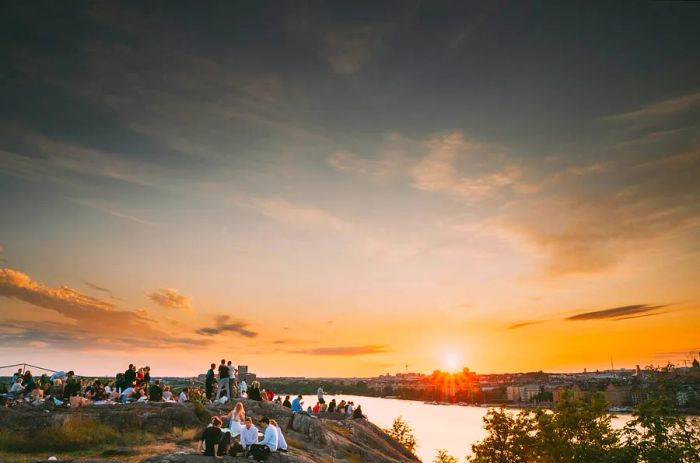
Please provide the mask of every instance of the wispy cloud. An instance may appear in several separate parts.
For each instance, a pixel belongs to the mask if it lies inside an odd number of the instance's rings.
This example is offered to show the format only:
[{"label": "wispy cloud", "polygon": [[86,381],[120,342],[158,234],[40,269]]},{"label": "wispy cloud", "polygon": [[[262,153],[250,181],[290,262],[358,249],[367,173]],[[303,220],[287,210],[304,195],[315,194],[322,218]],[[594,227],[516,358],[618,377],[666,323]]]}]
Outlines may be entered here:
[{"label": "wispy cloud", "polygon": [[120,300],[120,299],[114,296],[113,292],[109,289],[90,282],[86,280],[83,280],[83,283],[87,286],[97,291],[99,291],[105,293],[109,296],[110,299]]},{"label": "wispy cloud", "polygon": [[230,320],[230,316],[224,315],[216,317],[216,327],[207,327],[196,330],[198,334],[206,336],[213,336],[228,332],[240,334],[245,337],[252,338],[257,337],[258,333],[247,328],[248,324],[244,322]]},{"label": "wispy cloud", "polygon": [[338,231],[351,229],[351,224],[339,217],[329,212],[317,207],[292,201],[279,197],[247,196],[234,197],[234,203],[240,207],[254,211],[267,218],[300,230],[308,231],[321,229]]},{"label": "wispy cloud", "polygon": [[[521,174],[520,168],[508,160],[503,151],[498,151],[496,147],[484,145],[466,138],[460,132],[454,132],[424,142],[427,153],[410,171],[415,188],[426,191],[441,192],[466,199],[479,199],[490,195],[497,190],[513,184]],[[469,173],[459,172],[460,165]]]},{"label": "wispy cloud", "polygon": [[513,324],[508,326],[507,329],[509,330],[513,330],[523,328],[525,327],[543,323],[546,321],[544,320],[534,320],[530,321],[526,321]]},{"label": "wispy cloud", "polygon": [[169,288],[161,288],[156,291],[146,294],[146,297],[155,303],[165,308],[183,310],[187,311],[192,310],[191,301],[191,297],[179,293],[177,289]]},{"label": "wispy cloud", "polygon": [[117,218],[125,219],[138,224],[150,227],[156,226],[156,222],[140,217],[133,213],[125,211],[123,207],[112,202],[99,200],[91,198],[68,198],[72,201],[76,203],[93,209],[98,210]]},{"label": "wispy cloud", "polygon": [[388,134],[381,152],[378,156],[371,158],[361,157],[356,154],[345,151],[338,151],[331,154],[328,159],[329,164],[337,170],[375,179],[386,179],[400,176],[406,179],[416,189],[428,192],[441,193],[467,201],[484,199],[493,195],[502,189],[520,187],[517,183],[522,175],[522,169],[510,156],[506,149],[497,145],[482,143],[467,137],[461,132],[455,131],[436,135],[420,141],[409,140],[397,134]]},{"label": "wispy cloud", "polygon": [[327,30],[322,39],[321,55],[330,65],[333,71],[338,74],[352,74],[356,73],[369,63],[374,54],[379,50],[383,40],[389,29],[386,24],[361,24],[357,25],[335,25]]},{"label": "wispy cloud", "polygon": [[700,92],[695,92],[668,99],[647,105],[635,110],[605,117],[604,120],[614,122],[632,122],[637,120],[672,116],[673,115],[684,112],[700,104]]},{"label": "wispy cloud", "polygon": [[614,320],[622,320],[632,318],[637,318],[645,316],[650,316],[661,315],[669,305],[658,305],[636,304],[632,305],[611,308],[581,313],[567,317],[566,320],[572,321],[595,320],[603,319]]},{"label": "wispy cloud", "polygon": [[364,346],[352,346],[330,347],[325,347],[291,351],[291,353],[300,354],[331,356],[354,356],[385,353],[389,352],[388,346],[384,345],[366,345]]}]

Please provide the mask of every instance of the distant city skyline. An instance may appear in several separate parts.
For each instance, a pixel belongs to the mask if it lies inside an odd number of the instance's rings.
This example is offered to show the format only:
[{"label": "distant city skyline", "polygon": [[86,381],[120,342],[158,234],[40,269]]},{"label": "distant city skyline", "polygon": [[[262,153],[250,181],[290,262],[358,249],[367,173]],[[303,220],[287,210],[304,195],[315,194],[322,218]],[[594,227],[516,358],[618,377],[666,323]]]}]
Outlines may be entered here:
[{"label": "distant city skyline", "polygon": [[700,8],[694,3],[617,2],[593,7],[585,3],[417,2],[209,2],[198,4],[155,2],[8,3],[0,7],[2,78],[0,93],[0,364],[23,362],[93,374],[113,374],[131,363],[151,366],[155,375],[195,375],[223,357],[248,366],[260,376],[370,376],[409,368],[424,372],[463,364],[478,372],[569,371],[624,366],[674,363],[700,348],[700,64]]}]

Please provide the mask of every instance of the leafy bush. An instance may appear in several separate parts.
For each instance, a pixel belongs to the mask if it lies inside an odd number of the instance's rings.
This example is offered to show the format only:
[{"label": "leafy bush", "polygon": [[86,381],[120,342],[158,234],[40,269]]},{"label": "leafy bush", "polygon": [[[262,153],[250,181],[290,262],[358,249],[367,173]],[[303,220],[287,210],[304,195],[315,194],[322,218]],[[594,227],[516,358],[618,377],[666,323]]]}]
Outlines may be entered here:
[{"label": "leafy bush", "polygon": [[417,443],[412,429],[404,419],[400,416],[394,419],[394,421],[391,428],[384,430],[387,434],[396,440],[408,450],[412,453],[415,453]]},{"label": "leafy bush", "polygon": [[439,449],[436,456],[433,461],[433,463],[458,463],[458,462],[457,458],[449,454],[446,450],[442,449]]}]

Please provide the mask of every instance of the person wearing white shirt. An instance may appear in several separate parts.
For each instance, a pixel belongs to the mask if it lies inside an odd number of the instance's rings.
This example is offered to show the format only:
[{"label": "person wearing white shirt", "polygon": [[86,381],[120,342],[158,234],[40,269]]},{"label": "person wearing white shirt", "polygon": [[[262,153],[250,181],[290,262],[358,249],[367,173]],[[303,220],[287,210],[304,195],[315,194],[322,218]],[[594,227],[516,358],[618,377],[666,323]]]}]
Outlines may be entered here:
[{"label": "person wearing white shirt", "polygon": [[322,386],[319,386],[317,390],[317,393],[318,403],[323,404],[325,403],[324,396],[324,392]]},{"label": "person wearing white shirt", "polygon": [[124,403],[128,402],[131,398],[132,395],[134,394],[135,390],[133,387],[129,387],[122,391],[120,398],[120,401]]},{"label": "person wearing white shirt", "polygon": [[179,403],[184,403],[188,401],[189,400],[187,395],[188,389],[189,388],[184,388],[179,395],[178,402]]},{"label": "person wearing white shirt", "polygon": [[248,451],[252,445],[257,443],[258,435],[258,431],[257,427],[253,425],[252,418],[246,416],[245,425],[241,430],[240,437],[240,443],[244,451]]},{"label": "person wearing white shirt", "polygon": [[286,452],[288,451],[288,447],[285,439],[281,430],[281,428],[277,423],[272,420],[277,430],[278,444],[278,449],[276,449],[280,452]]},{"label": "person wearing white shirt", "polygon": [[346,408],[346,414],[348,415],[352,415],[353,411],[353,402],[349,402]]},{"label": "person wearing white shirt", "polygon": [[245,380],[246,379],[241,379],[239,383],[239,388],[240,396],[242,396],[245,394],[247,397],[247,384]]},{"label": "person wearing white shirt", "polygon": [[277,427],[272,424],[271,423],[268,417],[265,416],[260,420],[265,429],[263,439],[262,441],[251,446],[251,453],[254,459],[258,461],[262,461],[266,460],[270,453],[276,451],[278,447],[278,440]]},{"label": "person wearing white shirt", "polygon": [[9,391],[10,395],[15,396],[21,395],[22,394],[24,390],[24,386],[22,384],[22,380],[21,378],[17,378],[17,379],[13,384]]}]

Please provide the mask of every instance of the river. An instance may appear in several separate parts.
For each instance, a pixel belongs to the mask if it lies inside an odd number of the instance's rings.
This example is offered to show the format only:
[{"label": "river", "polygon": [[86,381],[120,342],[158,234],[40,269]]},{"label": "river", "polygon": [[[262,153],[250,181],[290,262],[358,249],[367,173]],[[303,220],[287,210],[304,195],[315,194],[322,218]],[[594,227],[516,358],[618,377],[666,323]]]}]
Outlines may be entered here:
[{"label": "river", "polygon": [[[342,399],[353,401],[356,405],[362,405],[363,411],[370,421],[383,428],[390,427],[394,419],[400,414],[413,430],[418,445],[416,454],[425,463],[431,463],[438,449],[445,449],[451,454],[462,461],[467,454],[471,453],[471,444],[483,439],[486,435],[482,420],[488,409],[470,406],[446,405],[432,405],[417,401],[345,395],[335,396],[337,403]],[[621,415],[613,419],[613,426],[620,429],[631,417],[627,415]],[[329,400],[334,396],[327,396]]]}]

